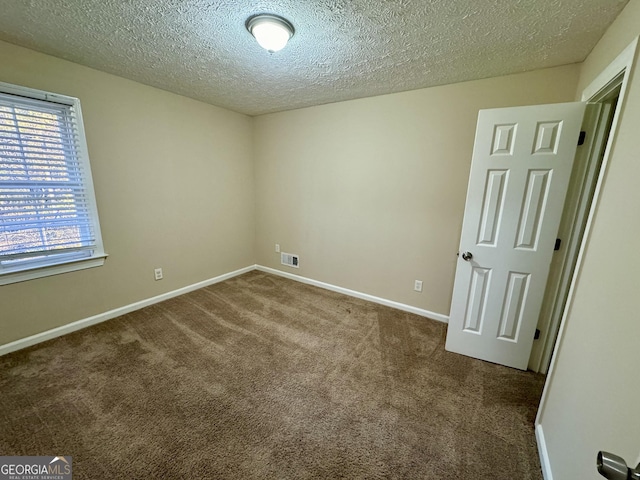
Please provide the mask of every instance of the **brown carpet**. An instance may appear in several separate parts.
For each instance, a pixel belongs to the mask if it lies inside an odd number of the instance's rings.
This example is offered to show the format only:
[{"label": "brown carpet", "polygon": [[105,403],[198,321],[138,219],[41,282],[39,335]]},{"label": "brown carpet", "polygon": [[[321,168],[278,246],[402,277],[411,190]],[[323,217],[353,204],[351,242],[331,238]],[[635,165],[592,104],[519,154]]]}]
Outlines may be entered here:
[{"label": "brown carpet", "polygon": [[0,358],[0,455],[71,455],[76,479],[430,479],[517,480],[542,479],[532,427],[544,377],[444,352],[445,324],[259,272],[250,273]]}]

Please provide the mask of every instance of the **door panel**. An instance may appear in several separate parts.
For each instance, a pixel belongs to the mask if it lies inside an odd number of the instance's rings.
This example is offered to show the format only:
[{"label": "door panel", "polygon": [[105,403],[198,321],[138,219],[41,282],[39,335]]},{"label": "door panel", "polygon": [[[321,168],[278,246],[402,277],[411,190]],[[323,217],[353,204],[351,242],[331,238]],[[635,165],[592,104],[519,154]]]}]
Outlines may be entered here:
[{"label": "door panel", "polygon": [[508,170],[488,170],[486,192],[479,235],[477,243],[486,245],[495,246],[502,211],[504,207],[503,203],[505,190],[507,185],[508,174]]},{"label": "door panel", "polygon": [[545,211],[544,207],[548,198],[548,188],[551,182],[549,178],[552,173],[548,170],[529,170],[528,176],[522,209],[520,216],[516,244],[514,248],[532,250],[536,250],[541,226],[544,223]]},{"label": "door panel", "polygon": [[491,273],[490,269],[474,267],[472,273],[472,277],[469,292],[468,306],[465,320],[464,329],[467,332],[476,333],[480,334],[482,325]]},{"label": "door panel", "polygon": [[530,276],[529,274],[517,272],[509,272],[507,283],[507,289],[502,310],[498,339],[512,341],[517,341],[518,333],[522,324],[524,303],[528,289],[528,284]]},{"label": "door panel", "polygon": [[503,109],[483,110],[479,114],[459,252],[471,252],[473,256],[468,262],[460,256],[458,260],[446,346],[447,350],[522,369],[526,368],[532,344],[576,148],[585,103],[571,103]]}]

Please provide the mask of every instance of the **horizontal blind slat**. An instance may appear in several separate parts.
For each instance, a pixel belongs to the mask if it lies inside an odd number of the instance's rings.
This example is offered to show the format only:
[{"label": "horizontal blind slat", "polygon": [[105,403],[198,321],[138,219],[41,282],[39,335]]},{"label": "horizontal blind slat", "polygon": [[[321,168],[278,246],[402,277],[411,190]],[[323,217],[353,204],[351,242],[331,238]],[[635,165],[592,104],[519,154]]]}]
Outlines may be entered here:
[{"label": "horizontal blind slat", "polygon": [[76,248],[90,246],[95,246],[95,239],[92,237],[87,237],[82,239],[46,238],[44,243],[41,242],[42,239],[32,239],[31,241],[23,240],[21,243],[11,244],[4,246],[0,250],[0,256],[17,254],[22,253],[37,253],[37,252],[54,250],[60,248],[64,248],[71,247]]},{"label": "horizontal blind slat", "polygon": [[0,121],[16,121],[32,122],[42,125],[57,125],[63,128],[73,128],[76,124],[73,115],[68,114],[63,110],[28,109],[19,107],[15,108],[0,99]]},{"label": "horizontal blind slat", "polygon": [[32,221],[24,220],[26,221],[10,222],[0,224],[0,232],[4,232],[22,230],[30,230],[39,228],[48,229],[62,228],[74,226],[81,228],[89,229],[91,225],[86,217],[81,218],[73,218],[41,219],[43,220]]},{"label": "horizontal blind slat", "polygon": [[[23,180],[12,182],[5,180],[0,180],[0,190],[7,189],[17,190],[18,189],[43,189],[50,190],[58,188],[65,189],[76,187],[84,190],[84,186],[80,181],[73,179],[75,180],[63,181],[35,181],[31,182]],[[1,191],[0,195],[2,195]]]},{"label": "horizontal blind slat", "polygon": [[34,143],[48,143],[75,148],[77,145],[77,135],[39,130],[36,131],[32,129],[18,128],[14,130],[3,129],[0,123],[0,137],[6,144],[3,148],[9,148],[24,143],[29,144],[29,142]]},{"label": "horizontal blind slat", "polygon": [[43,256],[77,251],[92,250],[96,248],[95,244],[91,245],[75,246],[68,244],[72,246],[62,245],[45,250],[36,250],[28,251],[28,250],[3,253],[0,257],[1,261],[10,260],[14,260],[22,258],[31,258],[35,256]]},{"label": "horizontal blind slat", "polygon": [[[74,155],[70,158],[51,158],[51,156],[39,154],[27,158],[21,157],[4,155],[0,150],[0,168],[14,168],[19,166],[40,167],[64,167],[72,170],[83,170],[83,167],[79,160]],[[41,159],[47,159],[45,161]]]}]

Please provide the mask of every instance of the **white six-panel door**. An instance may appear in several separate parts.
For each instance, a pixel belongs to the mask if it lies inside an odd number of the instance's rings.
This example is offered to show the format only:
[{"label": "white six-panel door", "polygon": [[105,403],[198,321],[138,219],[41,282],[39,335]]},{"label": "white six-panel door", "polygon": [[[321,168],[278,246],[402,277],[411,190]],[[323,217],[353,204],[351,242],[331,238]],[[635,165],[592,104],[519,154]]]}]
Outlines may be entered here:
[{"label": "white six-panel door", "polygon": [[531,350],[574,158],[585,108],[585,103],[561,104],[482,110],[479,114],[464,216],[446,345],[446,350],[521,369],[526,369]]}]

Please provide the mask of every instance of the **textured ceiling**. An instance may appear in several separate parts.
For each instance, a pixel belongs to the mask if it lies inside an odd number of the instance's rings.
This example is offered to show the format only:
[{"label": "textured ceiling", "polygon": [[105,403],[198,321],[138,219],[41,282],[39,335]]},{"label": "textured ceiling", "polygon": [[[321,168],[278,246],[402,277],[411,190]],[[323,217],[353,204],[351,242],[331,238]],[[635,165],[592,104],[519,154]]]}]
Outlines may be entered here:
[{"label": "textured ceiling", "polygon": [[[282,0],[245,2],[236,0],[0,0],[0,39],[236,111],[252,115],[488,77],[583,61],[628,0]],[[285,49],[272,55],[261,49],[244,27],[247,17],[262,12],[281,14],[293,23],[297,32]]]}]

